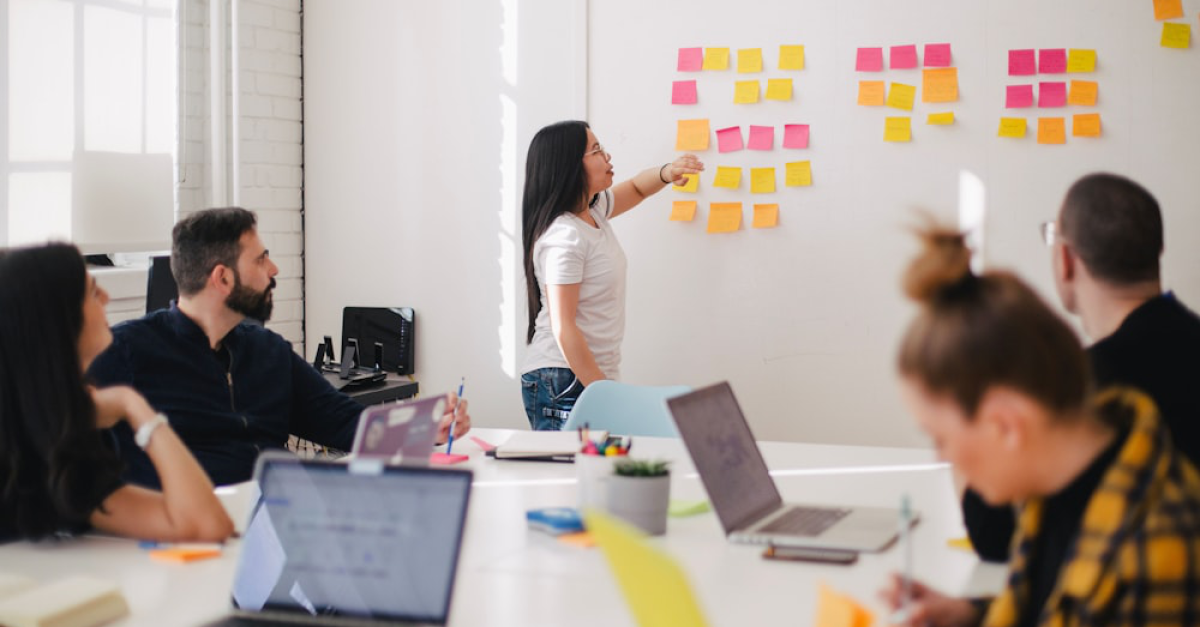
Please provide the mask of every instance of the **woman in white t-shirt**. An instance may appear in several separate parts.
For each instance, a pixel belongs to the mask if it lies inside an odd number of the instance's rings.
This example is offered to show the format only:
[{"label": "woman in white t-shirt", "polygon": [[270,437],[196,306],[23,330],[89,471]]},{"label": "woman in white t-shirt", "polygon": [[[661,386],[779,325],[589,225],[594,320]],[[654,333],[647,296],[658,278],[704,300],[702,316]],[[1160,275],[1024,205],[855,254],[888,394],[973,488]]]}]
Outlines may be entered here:
[{"label": "woman in white t-shirt", "polygon": [[660,167],[647,169],[614,187],[611,158],[584,121],[564,121],[542,128],[532,140],[527,158],[523,210],[523,245],[529,316],[526,354],[521,374],[524,405],[532,429],[559,430],[584,387],[599,379],[619,379],[620,347],[624,332],[626,260],[609,222],[672,183],[681,184],[704,169],[702,164],[694,155],[685,155]]}]

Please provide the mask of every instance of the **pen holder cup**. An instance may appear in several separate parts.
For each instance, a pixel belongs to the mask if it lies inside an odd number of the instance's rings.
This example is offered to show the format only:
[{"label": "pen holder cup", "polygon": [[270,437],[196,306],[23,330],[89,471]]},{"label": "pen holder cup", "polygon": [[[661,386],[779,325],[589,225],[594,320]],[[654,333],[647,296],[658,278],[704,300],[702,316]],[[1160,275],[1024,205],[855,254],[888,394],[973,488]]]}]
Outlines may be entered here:
[{"label": "pen holder cup", "polygon": [[613,474],[613,466],[616,458],[594,455],[585,455],[581,453],[574,456],[578,482],[578,506],[580,510],[588,508],[602,510],[606,507],[608,486]]},{"label": "pen holder cup", "polygon": [[609,513],[626,521],[651,535],[663,535],[666,531],[668,510],[670,498],[670,475],[663,475],[650,477],[614,475],[609,479],[607,509]]}]

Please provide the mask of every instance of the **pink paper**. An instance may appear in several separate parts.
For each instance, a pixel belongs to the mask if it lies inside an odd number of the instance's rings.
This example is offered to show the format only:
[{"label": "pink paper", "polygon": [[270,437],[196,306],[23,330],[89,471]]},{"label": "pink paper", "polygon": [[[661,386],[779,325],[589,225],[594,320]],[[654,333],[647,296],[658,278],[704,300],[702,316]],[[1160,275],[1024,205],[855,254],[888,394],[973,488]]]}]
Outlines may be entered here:
[{"label": "pink paper", "polygon": [[951,44],[947,43],[940,43],[936,44],[926,44],[924,49],[925,67],[952,67],[952,61]]},{"label": "pink paper", "polygon": [[882,48],[858,48],[856,66],[856,71],[863,72],[879,72],[883,70],[883,55]]},{"label": "pink paper", "polygon": [[918,67],[917,49],[915,45],[903,45],[901,46],[892,46],[890,49],[890,69],[909,69]]},{"label": "pink paper", "polygon": [[433,452],[430,458],[430,463],[433,465],[450,465],[467,461],[469,457],[468,455],[458,454],[449,454],[441,452]]},{"label": "pink paper", "polygon": [[1041,49],[1038,53],[1038,73],[1066,73],[1067,54],[1065,49]]},{"label": "pink paper", "polygon": [[1007,89],[1006,108],[1025,108],[1033,106],[1033,85],[1008,85]]},{"label": "pink paper", "polygon": [[748,146],[749,150],[772,150],[774,146],[774,126],[759,126],[751,125]]},{"label": "pink paper", "polygon": [[491,451],[496,449],[496,445],[490,443],[482,439],[475,436],[469,436],[472,441],[482,450],[486,452]]},{"label": "pink paper", "polygon": [[1033,49],[1009,50],[1009,75],[1032,75],[1036,74],[1036,51]]},{"label": "pink paper", "polygon": [[703,48],[698,47],[696,48],[680,48],[678,54],[677,71],[701,71],[703,63]]},{"label": "pink paper", "polygon": [[740,150],[744,148],[742,135],[740,130],[740,126],[735,126],[722,129],[716,131],[718,142],[719,152],[722,153]]},{"label": "pink paper", "polygon": [[783,144],[783,148],[802,149],[808,148],[810,128],[808,124],[786,124]]},{"label": "pink paper", "polygon": [[674,81],[672,89],[672,104],[697,104],[697,84],[695,80],[687,80],[685,81]]},{"label": "pink paper", "polygon": [[1039,85],[1038,104],[1039,108],[1056,107],[1062,107],[1066,105],[1067,93],[1067,87],[1065,82],[1041,82]]}]

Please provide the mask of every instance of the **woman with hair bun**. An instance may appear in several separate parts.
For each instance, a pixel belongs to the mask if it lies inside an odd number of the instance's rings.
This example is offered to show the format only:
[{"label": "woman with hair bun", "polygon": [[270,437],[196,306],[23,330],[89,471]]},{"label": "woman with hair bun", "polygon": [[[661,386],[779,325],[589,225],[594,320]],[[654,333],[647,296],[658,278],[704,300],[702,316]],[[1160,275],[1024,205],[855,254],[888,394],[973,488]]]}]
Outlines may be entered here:
[{"label": "woman with hair bun", "polygon": [[897,361],[904,401],[938,451],[991,504],[1018,503],[1020,514],[1007,587],[995,600],[950,598],[916,582],[910,587],[913,599],[903,599],[905,587],[897,576],[882,594],[892,606],[909,610],[893,619],[900,624],[917,626],[1186,625],[1200,620],[1200,475],[1173,447],[1152,401],[1139,392],[1118,388],[1091,394],[1087,359],[1075,334],[1028,286],[1009,272],[975,274],[969,269],[970,254],[960,233],[931,226],[918,231],[924,247],[904,276],[904,291],[922,307],[902,339]]}]

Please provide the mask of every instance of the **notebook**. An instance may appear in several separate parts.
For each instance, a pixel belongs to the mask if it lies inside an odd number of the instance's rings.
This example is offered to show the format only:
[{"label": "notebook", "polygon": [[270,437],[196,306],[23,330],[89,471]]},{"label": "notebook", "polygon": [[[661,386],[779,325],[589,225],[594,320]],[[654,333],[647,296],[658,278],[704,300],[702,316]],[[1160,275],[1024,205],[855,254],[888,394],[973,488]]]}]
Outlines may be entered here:
[{"label": "notebook", "polygon": [[434,448],[438,422],[446,412],[447,400],[445,394],[426,398],[383,405],[367,407],[361,414],[351,452],[355,459],[376,459],[406,465],[428,465]]},{"label": "notebook", "polygon": [[303,460],[287,454],[267,453],[259,458],[255,476],[263,494],[243,536],[241,553],[232,591],[233,615],[209,626],[272,624],[323,625],[443,625],[447,624],[473,476],[469,470]]},{"label": "notebook", "polygon": [[[575,455],[582,447],[580,434],[575,431],[517,431],[511,435],[509,439],[487,454],[498,459],[518,459],[552,461],[573,461]],[[602,430],[590,430],[591,439],[602,439],[607,437],[607,432]]]},{"label": "notebook", "polygon": [[792,546],[835,548],[863,551],[880,551],[896,538],[900,517],[899,509],[796,505],[783,503],[732,390],[727,381],[666,400],[668,406],[728,538],[735,542]]}]

